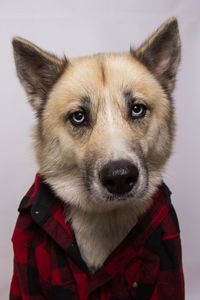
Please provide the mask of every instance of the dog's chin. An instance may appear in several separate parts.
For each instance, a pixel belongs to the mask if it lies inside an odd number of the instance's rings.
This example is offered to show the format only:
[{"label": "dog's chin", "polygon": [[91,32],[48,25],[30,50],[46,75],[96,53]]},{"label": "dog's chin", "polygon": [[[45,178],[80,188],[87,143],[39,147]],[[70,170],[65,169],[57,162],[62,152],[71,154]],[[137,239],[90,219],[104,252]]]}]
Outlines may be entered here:
[{"label": "dog's chin", "polygon": [[112,194],[114,195],[108,195],[103,197],[103,201],[107,204],[119,205],[123,205],[127,203],[131,203],[135,201],[137,201],[137,199],[139,199],[143,198],[144,194],[145,193],[136,194],[138,193],[127,193],[129,194],[118,195]]},{"label": "dog's chin", "polygon": [[142,201],[146,199],[146,195],[148,194],[148,182],[146,182],[142,184],[144,185],[139,185],[132,190],[132,191],[128,193],[118,194],[112,194],[100,188],[100,189],[91,188],[90,191],[90,201],[94,203],[93,204],[106,209],[110,209],[119,207],[123,207],[131,205]]},{"label": "dog's chin", "polygon": [[149,194],[149,191],[144,189],[144,192],[140,191],[140,193],[135,192],[134,194],[132,193],[121,195],[109,195],[101,194],[103,195],[98,195],[95,193],[90,193],[90,195],[88,199],[87,206],[84,207],[84,210],[89,212],[103,213],[107,213],[113,211],[120,210],[122,213],[128,209],[132,210],[134,214],[139,215],[145,212],[146,209],[150,206],[151,202],[151,194]]}]

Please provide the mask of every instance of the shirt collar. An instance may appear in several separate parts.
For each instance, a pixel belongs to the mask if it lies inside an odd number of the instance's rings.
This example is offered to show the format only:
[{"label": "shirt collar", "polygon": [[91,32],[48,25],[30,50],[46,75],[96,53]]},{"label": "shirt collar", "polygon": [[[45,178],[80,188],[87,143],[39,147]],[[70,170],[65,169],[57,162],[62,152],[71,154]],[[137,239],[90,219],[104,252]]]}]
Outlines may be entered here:
[{"label": "shirt collar", "polygon": [[34,221],[40,225],[44,224],[48,218],[52,215],[56,208],[63,206],[62,202],[55,194],[48,184],[46,184],[44,180],[40,174],[36,174],[35,180],[33,184],[26,194],[23,198],[19,206],[18,211],[21,212],[25,210],[29,210],[31,211],[31,215]]},{"label": "shirt collar", "polygon": [[33,184],[27,193],[22,200],[18,210],[21,212],[25,211],[29,211],[34,222],[38,224],[61,248],[63,248],[82,270],[89,274],[89,271],[85,263],[81,257],[76,241],[74,234],[68,222],[66,222],[63,213],[63,207],[64,203],[58,198],[48,184],[46,184],[44,180],[40,174],[36,174],[35,180]]}]

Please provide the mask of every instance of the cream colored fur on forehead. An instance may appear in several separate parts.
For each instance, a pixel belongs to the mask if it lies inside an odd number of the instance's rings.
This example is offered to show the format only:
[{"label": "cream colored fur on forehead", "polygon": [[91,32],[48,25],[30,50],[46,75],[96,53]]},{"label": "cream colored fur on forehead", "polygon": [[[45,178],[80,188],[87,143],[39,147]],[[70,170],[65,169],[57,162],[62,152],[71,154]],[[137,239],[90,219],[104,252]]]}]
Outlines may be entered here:
[{"label": "cream colored fur on forehead", "polygon": [[66,93],[71,93],[75,88],[80,94],[80,90],[83,93],[98,92],[98,89],[109,87],[110,91],[115,90],[116,88],[124,90],[125,89],[133,89],[137,92],[151,99],[151,95],[155,95],[160,88],[160,86],[157,82],[154,77],[147,69],[147,68],[129,54],[100,54],[95,56],[84,57],[72,60],[70,65],[68,66],[60,79],[53,89],[52,96],[53,97],[55,91],[60,97],[59,93],[66,91]]}]

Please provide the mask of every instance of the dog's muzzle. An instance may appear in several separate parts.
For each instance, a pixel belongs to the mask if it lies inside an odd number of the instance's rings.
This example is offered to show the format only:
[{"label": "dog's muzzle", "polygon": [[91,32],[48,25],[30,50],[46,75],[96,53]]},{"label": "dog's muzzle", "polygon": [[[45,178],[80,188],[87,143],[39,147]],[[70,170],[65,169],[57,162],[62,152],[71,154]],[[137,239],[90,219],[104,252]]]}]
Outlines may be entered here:
[{"label": "dog's muzzle", "polygon": [[122,195],[131,191],[138,179],[139,173],[138,168],[128,160],[118,160],[114,161],[111,161],[104,166],[99,173],[99,175],[100,181],[104,188],[106,188],[110,193],[118,195]]}]

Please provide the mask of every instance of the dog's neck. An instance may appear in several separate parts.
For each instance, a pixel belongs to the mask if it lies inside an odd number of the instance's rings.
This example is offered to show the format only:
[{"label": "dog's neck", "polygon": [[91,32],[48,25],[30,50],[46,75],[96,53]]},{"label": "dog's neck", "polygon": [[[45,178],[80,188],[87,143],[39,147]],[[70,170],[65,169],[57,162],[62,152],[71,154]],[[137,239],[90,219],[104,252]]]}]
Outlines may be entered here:
[{"label": "dog's neck", "polygon": [[101,213],[88,213],[74,207],[67,208],[66,215],[66,221],[70,221],[71,225],[73,229],[80,252],[83,259],[86,263],[91,273],[93,273],[102,266],[105,261],[111,253],[120,243],[137,222],[139,215],[144,212],[147,208],[147,203],[143,203],[140,207],[136,208],[135,205],[127,206],[129,207],[114,210],[109,212]]}]

